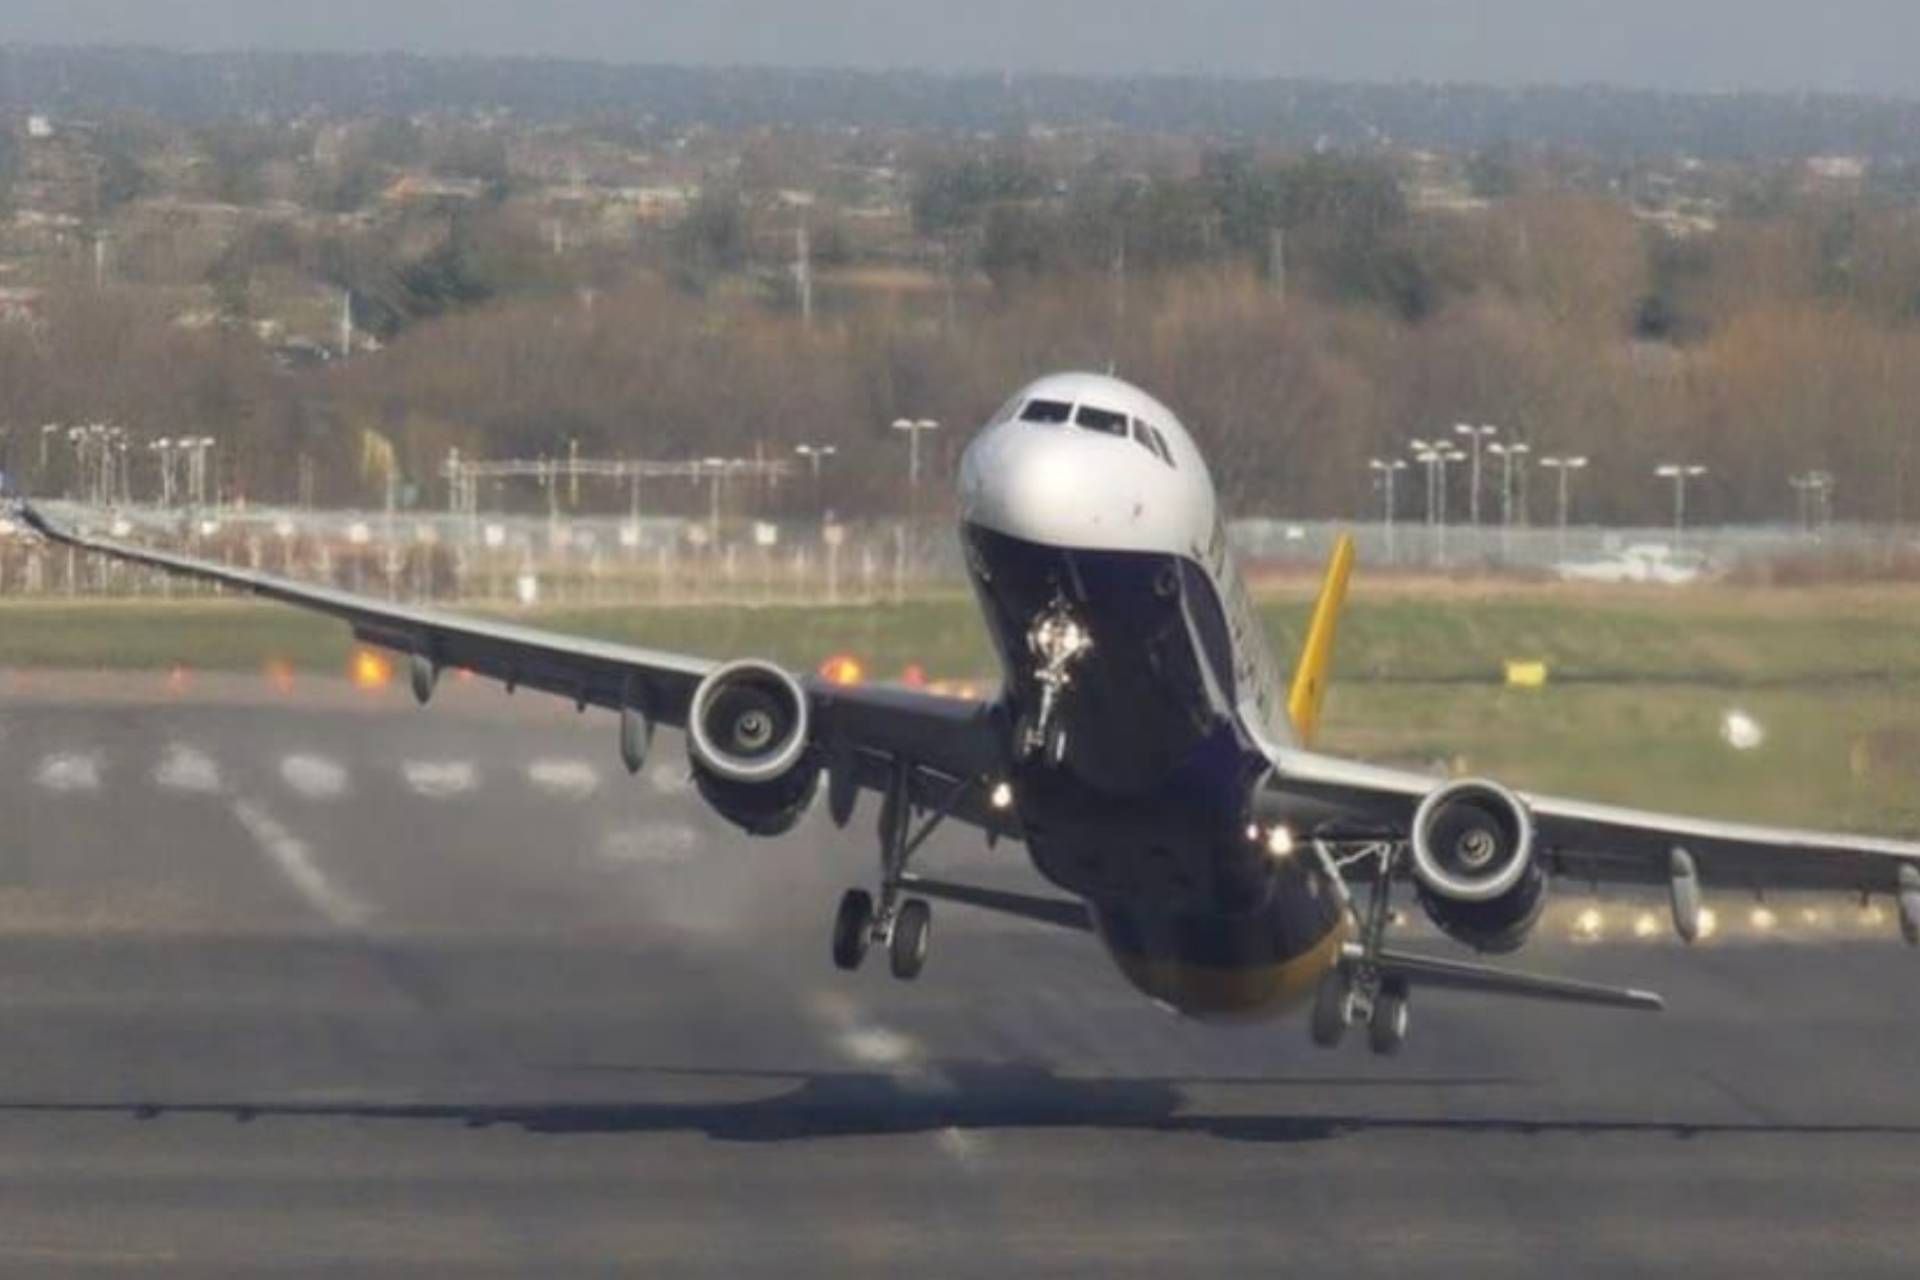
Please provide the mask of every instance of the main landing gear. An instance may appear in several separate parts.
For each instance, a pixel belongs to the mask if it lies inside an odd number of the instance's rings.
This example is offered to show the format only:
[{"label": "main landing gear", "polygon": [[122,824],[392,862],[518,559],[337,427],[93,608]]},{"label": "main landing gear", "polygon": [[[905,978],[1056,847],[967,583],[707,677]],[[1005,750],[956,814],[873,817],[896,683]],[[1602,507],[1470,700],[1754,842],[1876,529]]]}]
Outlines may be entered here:
[{"label": "main landing gear", "polygon": [[832,953],[835,966],[846,971],[858,970],[873,945],[887,948],[890,972],[898,980],[912,980],[921,973],[928,957],[931,938],[931,908],[923,898],[905,897],[907,862],[948,815],[972,782],[957,783],[941,807],[930,813],[916,831],[912,829],[913,814],[910,793],[913,766],[902,760],[894,765],[879,817],[881,883],[878,903],[866,889],[850,888],[840,900],[833,927]]},{"label": "main landing gear", "polygon": [[1403,1046],[1410,1022],[1409,991],[1406,979],[1384,972],[1380,961],[1385,931],[1391,918],[1390,895],[1393,877],[1405,850],[1400,842],[1378,842],[1365,846],[1345,861],[1374,860],[1375,871],[1365,914],[1359,922],[1360,942],[1347,946],[1338,962],[1323,975],[1315,996],[1310,1028],[1314,1044],[1331,1049],[1343,1041],[1347,1028],[1365,1022],[1370,1050],[1379,1055],[1393,1055]]}]

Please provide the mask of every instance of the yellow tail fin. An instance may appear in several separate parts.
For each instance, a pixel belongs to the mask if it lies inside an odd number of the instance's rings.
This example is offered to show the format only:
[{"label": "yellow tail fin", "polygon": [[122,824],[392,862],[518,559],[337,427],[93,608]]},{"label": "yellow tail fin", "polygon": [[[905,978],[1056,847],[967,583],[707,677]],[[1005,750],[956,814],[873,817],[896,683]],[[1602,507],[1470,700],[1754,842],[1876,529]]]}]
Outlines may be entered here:
[{"label": "yellow tail fin", "polygon": [[1343,534],[1337,539],[1300,654],[1288,698],[1288,713],[1297,741],[1303,746],[1310,746],[1317,730],[1328,684],[1335,637],[1355,558],[1355,547],[1351,535]]}]

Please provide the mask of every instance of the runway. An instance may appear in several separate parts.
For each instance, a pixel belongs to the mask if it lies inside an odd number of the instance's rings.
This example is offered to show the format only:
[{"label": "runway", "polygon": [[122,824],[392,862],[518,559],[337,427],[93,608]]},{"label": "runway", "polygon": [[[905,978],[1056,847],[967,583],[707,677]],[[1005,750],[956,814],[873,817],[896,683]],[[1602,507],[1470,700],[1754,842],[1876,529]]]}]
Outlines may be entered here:
[{"label": "runway", "polygon": [[[679,736],[663,733],[648,771],[627,777],[609,717],[455,684],[433,708],[331,685],[285,692],[258,680],[83,679],[24,673],[0,686],[0,1274],[139,1270],[192,1276],[277,1269],[450,1274],[1339,1274],[1910,1273],[1920,1254],[1920,958],[1885,937],[1685,949],[1663,938],[1578,947],[1552,936],[1517,959],[1531,968],[1663,990],[1671,1011],[1652,1017],[1416,993],[1413,1038],[1399,1059],[1313,1050],[1299,1021],[1230,1030],[1172,1020],[1129,991],[1089,940],[943,905],[927,973],[915,985],[830,967],[826,926],[840,889],[872,879],[871,802],[846,834],[816,814],[785,842],[732,836],[685,788]],[[1033,887],[1021,851],[951,835],[923,855],[925,870]]]}]

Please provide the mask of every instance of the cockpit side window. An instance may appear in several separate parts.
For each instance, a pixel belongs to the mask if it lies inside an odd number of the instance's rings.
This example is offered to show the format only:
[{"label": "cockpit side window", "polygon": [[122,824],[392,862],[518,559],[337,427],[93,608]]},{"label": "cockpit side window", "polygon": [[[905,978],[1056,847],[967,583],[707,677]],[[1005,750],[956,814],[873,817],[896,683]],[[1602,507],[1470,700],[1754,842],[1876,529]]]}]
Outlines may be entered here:
[{"label": "cockpit side window", "polygon": [[1090,405],[1081,405],[1075,419],[1077,426],[1104,433],[1124,437],[1128,434],[1128,419],[1126,414],[1098,408]]},{"label": "cockpit side window", "polygon": [[1138,419],[1133,419],[1133,429],[1136,440],[1170,467],[1175,465],[1170,450],[1162,433],[1150,424]]},{"label": "cockpit side window", "polygon": [[990,420],[988,425],[998,425],[1013,420],[1018,413],[1023,403],[1023,397],[1017,394],[998,410]]},{"label": "cockpit side window", "polygon": [[1072,416],[1072,404],[1065,402],[1040,399],[1035,399],[1028,402],[1020,416],[1022,421],[1045,424],[1062,424],[1068,422]]}]

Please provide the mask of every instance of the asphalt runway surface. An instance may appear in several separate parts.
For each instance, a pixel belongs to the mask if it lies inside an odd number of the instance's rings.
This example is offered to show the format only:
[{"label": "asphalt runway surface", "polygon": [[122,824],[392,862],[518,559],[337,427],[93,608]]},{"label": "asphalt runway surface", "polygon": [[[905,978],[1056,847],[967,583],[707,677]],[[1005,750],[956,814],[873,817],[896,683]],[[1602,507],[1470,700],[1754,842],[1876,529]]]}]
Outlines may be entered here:
[{"label": "asphalt runway surface", "polygon": [[[1232,1274],[1911,1274],[1920,1255],[1920,959],[1884,936],[1682,948],[1662,938],[1577,947],[1550,935],[1518,959],[1531,968],[1662,989],[1672,1009],[1657,1017],[1416,992],[1412,1040],[1398,1059],[1311,1048],[1302,1020],[1226,1029],[1172,1019],[1129,991],[1088,939],[940,905],[928,972],[914,985],[830,967],[828,919],[841,888],[872,880],[871,801],[844,835],[817,815],[779,843],[733,837],[686,791],[680,738],[663,733],[648,772],[626,776],[609,717],[456,685],[430,710],[337,687],[276,693],[263,682],[13,676],[0,689],[0,1275],[48,1272],[817,1275]],[[924,856],[928,871],[1032,886],[1021,852],[951,835]]]}]

